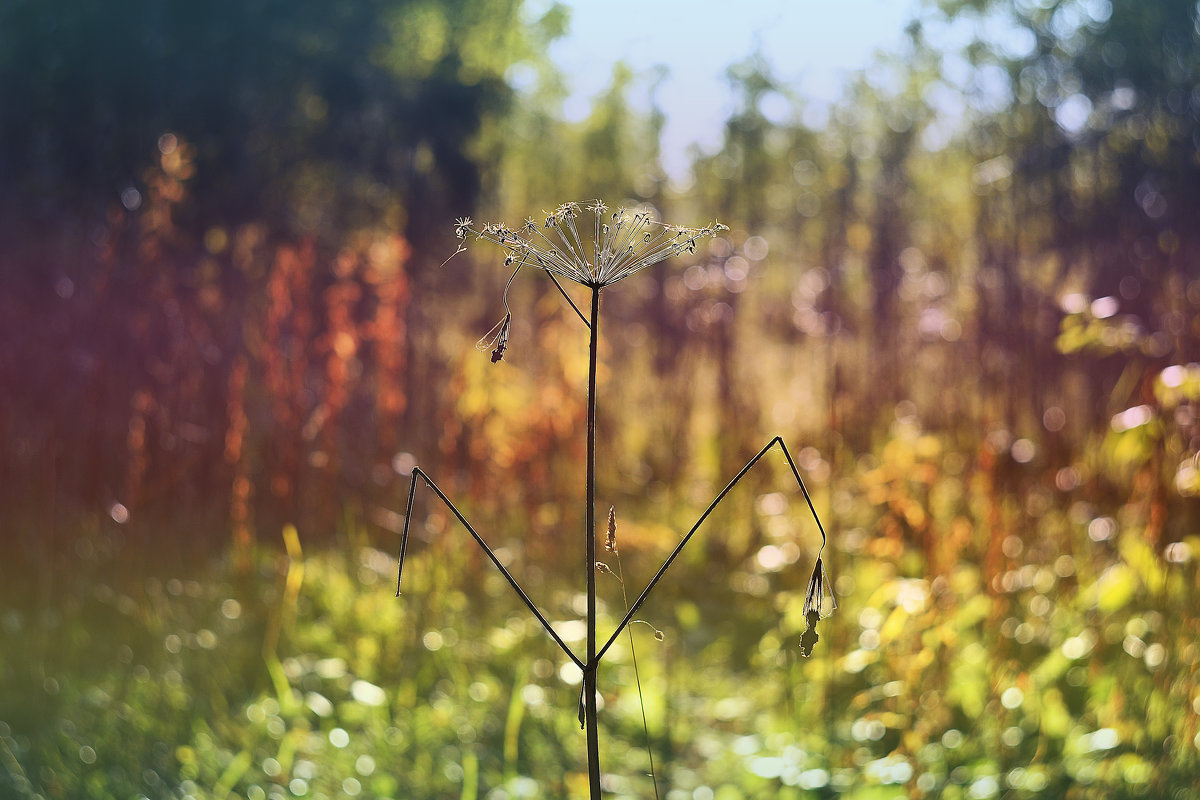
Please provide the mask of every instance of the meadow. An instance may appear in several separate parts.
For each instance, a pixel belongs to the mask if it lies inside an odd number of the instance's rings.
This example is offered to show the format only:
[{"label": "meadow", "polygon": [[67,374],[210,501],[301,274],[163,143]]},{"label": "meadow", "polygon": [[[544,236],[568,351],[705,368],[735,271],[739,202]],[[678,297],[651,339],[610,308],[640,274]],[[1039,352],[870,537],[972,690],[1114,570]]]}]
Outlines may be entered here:
[{"label": "meadow", "polygon": [[[660,72],[618,66],[583,120],[565,115],[566,79],[547,54],[571,21],[567,7],[514,0],[392,0],[192,5],[133,0],[112,9],[81,2],[0,4],[0,107],[23,109],[0,128],[0,799],[557,798],[589,794],[579,668],[560,651],[444,505],[424,493],[406,518],[408,482],[417,467],[441,485],[576,653],[585,639],[584,520],[615,509],[621,553],[597,577],[601,639],[722,486],[775,435],[787,442],[829,536],[822,556],[836,603],[809,658],[805,599],[822,538],[782,456],[773,450],[725,498],[600,665],[599,740],[604,792],[615,798],[1200,798],[1200,286],[1200,21],[1194,0],[940,0],[923,5],[897,52],[877,54],[827,107],[811,103],[759,53],[718,53],[731,96],[720,144],[687,152],[687,174],[667,175]],[[596,202],[708,232],[699,243],[605,291],[598,343],[595,504],[584,497],[590,366],[583,286],[558,287],[512,249],[473,247],[500,219],[531,235],[559,204]],[[412,525],[402,594],[395,593],[404,524]]]},{"label": "meadow", "polygon": [[[977,531],[988,524],[987,476],[935,438],[901,422],[876,463],[833,480],[846,509],[827,554],[838,603],[811,660],[798,655],[807,569],[797,562],[794,499],[774,490],[749,497],[752,523],[740,532],[719,528],[725,555],[714,561],[715,545],[681,565],[640,614],[663,632],[664,641],[636,625],[641,698],[623,639],[603,671],[602,754],[606,790],[616,797],[652,797],[639,714],[645,705],[660,793],[668,798],[879,797],[1193,797],[1200,753],[1195,541],[1180,543],[1163,558],[1117,518],[1056,498],[1023,498],[1042,511],[990,555]],[[256,551],[250,571],[237,570],[229,557],[147,563],[127,539],[92,530],[77,537],[51,589],[6,575],[1,633],[3,792],[11,797],[371,797],[564,797],[586,790],[583,737],[575,718],[579,675],[444,514],[432,514],[414,545],[404,594],[395,598],[396,538],[373,539],[351,518],[334,543],[304,553],[290,528],[287,546]],[[516,574],[538,576],[534,595],[569,644],[580,645],[580,586],[512,550],[505,551]],[[890,525],[925,512],[945,536],[923,549],[886,534]],[[623,552],[629,578],[648,572],[657,549],[635,536]],[[602,630],[622,610],[617,587],[601,585]]]}]

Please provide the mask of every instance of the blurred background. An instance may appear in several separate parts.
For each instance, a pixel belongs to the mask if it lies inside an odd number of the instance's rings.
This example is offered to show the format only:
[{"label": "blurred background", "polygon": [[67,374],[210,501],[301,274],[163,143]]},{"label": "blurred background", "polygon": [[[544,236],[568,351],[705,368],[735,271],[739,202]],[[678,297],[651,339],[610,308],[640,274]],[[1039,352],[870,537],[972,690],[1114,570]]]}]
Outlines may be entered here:
[{"label": "blurred background", "polygon": [[[569,200],[648,205],[673,224],[726,223],[726,233],[603,294],[598,503],[615,506],[627,593],[634,596],[714,495],[776,433],[790,443],[830,536],[824,555],[838,604],[811,659],[799,658],[804,590],[821,540],[779,454],[770,454],[724,502],[640,614],[649,622],[613,646],[603,668],[602,765],[614,798],[1193,797],[1200,770],[1200,615],[1197,610],[1200,505],[1200,26],[1194,0],[963,0],[766,4],[398,0],[176,3],[3,0],[0,10],[0,797],[22,798],[558,798],[585,794],[584,740],[575,722],[579,677],[440,503],[418,498],[402,598],[392,597],[409,474],[418,463],[452,496],[570,643],[580,648],[586,331],[544,274],[524,271],[511,286],[512,341],[498,366],[473,346],[505,312],[503,254],[477,242],[455,257],[454,218],[521,223]],[[625,614],[620,582],[601,578],[602,630]],[[658,779],[649,781],[643,707]]]}]

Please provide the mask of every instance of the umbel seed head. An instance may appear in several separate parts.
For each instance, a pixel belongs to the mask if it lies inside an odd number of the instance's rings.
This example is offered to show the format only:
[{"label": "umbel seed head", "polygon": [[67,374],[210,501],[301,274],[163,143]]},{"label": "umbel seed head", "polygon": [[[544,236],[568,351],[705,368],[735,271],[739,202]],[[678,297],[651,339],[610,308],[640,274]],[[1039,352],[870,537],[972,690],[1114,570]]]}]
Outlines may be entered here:
[{"label": "umbel seed head", "polygon": [[[501,223],[476,224],[469,216],[456,219],[454,229],[459,244],[451,258],[466,250],[465,241],[469,235],[498,244],[503,249],[505,267],[515,267],[505,288],[505,299],[513,280],[523,267],[530,266],[583,285],[597,289],[613,284],[636,272],[684,252],[695,253],[697,240],[714,236],[729,228],[717,222],[700,228],[669,225],[656,220],[650,208],[620,209],[610,214],[606,205],[598,200],[585,207],[593,216],[590,238],[582,235],[575,220],[582,215],[580,203],[565,203],[546,215],[542,225],[529,217],[516,229]],[[476,346],[482,352],[491,351],[492,363],[503,360],[508,344],[509,318],[507,314]]]},{"label": "umbel seed head", "polygon": [[[684,252],[694,253],[698,240],[711,237],[729,228],[717,222],[698,228],[666,224],[655,219],[649,208],[630,209],[620,208],[610,214],[605,204],[597,199],[584,208],[577,202],[564,203],[545,215],[544,224],[539,225],[530,217],[516,229],[501,223],[477,225],[468,216],[455,221],[455,236],[462,242],[470,235],[498,244],[504,249],[506,263],[532,266],[586,286],[603,287],[617,282],[634,273]],[[584,210],[592,214],[591,237],[582,235],[576,222]],[[456,253],[465,250],[461,245]]]}]

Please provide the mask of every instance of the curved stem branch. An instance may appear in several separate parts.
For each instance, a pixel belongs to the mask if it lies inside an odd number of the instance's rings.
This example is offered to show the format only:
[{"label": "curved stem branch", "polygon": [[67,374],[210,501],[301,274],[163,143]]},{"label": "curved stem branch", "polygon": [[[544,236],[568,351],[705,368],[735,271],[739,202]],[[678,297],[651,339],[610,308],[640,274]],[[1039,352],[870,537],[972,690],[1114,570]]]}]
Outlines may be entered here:
[{"label": "curved stem branch", "polygon": [[584,324],[590,329],[592,325],[587,318],[572,299],[559,282],[553,273],[547,271],[547,274],[553,282],[559,291]]},{"label": "curved stem branch", "polygon": [[480,546],[494,565],[541,624],[548,634],[574,663],[582,669],[586,666],[565,643],[512,575],[499,560],[491,549],[442,490],[418,467],[413,468],[401,546],[397,585],[397,597],[399,594],[411,523],[413,507],[418,477],[424,481],[438,496]]},{"label": "curved stem branch", "polygon": [[822,540],[821,551],[823,551],[827,537],[817,514],[810,495],[802,479],[791,455],[781,437],[777,435],[751,459],[741,469],[710,504],[670,554],[642,592],[599,652],[596,658],[602,658],[620,634],[630,623],[635,615],[672,564],[711,513],[751,468],[755,466],[772,447],[778,445],[784,453],[795,480],[801,490],[821,534]]}]

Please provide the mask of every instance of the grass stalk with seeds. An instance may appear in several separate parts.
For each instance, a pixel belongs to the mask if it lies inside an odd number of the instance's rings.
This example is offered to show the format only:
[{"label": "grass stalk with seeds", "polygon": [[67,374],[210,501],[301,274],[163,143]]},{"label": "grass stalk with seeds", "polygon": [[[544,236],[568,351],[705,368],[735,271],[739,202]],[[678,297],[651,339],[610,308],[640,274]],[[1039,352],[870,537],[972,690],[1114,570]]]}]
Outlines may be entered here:
[{"label": "grass stalk with seeds", "polygon": [[[644,619],[633,619],[626,628],[637,689],[643,729],[650,769],[649,775],[652,781],[656,800],[660,797],[654,763],[653,752],[646,714],[632,625],[640,623],[650,627],[658,641],[663,641],[664,636],[663,632]],[[625,584],[623,569],[616,537],[616,523],[615,508],[610,506],[605,544],[605,550],[613,555],[617,565],[617,572],[613,573],[610,567],[603,561],[596,561],[596,568],[599,573],[613,575],[621,585],[622,596],[627,614],[629,610],[629,602]]]},{"label": "grass stalk with seeds", "polygon": [[[505,289],[505,316],[479,344],[480,350],[490,350],[493,363],[501,361],[509,345],[511,313],[507,301],[508,287],[525,266],[544,271],[589,331],[589,361],[587,395],[585,516],[583,550],[586,586],[586,648],[582,657],[569,648],[523,589],[453,502],[419,466],[412,470],[399,559],[397,593],[399,597],[417,486],[422,482],[433,491],[477,543],[556,644],[582,672],[581,723],[585,731],[590,800],[601,798],[597,696],[599,665],[620,634],[638,620],[635,615],[710,514],[748,472],[776,445],[782,452],[823,540],[808,586],[804,608],[807,626],[800,643],[802,655],[808,656],[817,640],[816,622],[836,607],[822,560],[826,534],[795,463],[782,437],[776,436],[740,469],[681,539],[631,606],[626,596],[626,615],[601,645],[597,632],[596,574],[601,570],[596,554],[596,455],[597,375],[601,292],[624,278],[676,255],[695,252],[697,243],[727,229],[716,222],[700,228],[670,225],[657,221],[649,209],[610,209],[598,200],[584,207],[577,203],[565,203],[546,215],[543,225],[530,218],[517,228],[495,223],[478,226],[469,217],[457,220],[454,229],[460,244],[455,254],[465,252],[467,239],[488,241],[502,248],[506,266],[514,267]],[[586,314],[559,284],[560,277],[588,289],[590,302]],[[576,222],[586,209],[593,217],[582,235]],[[624,591],[624,576],[618,573]]]}]

